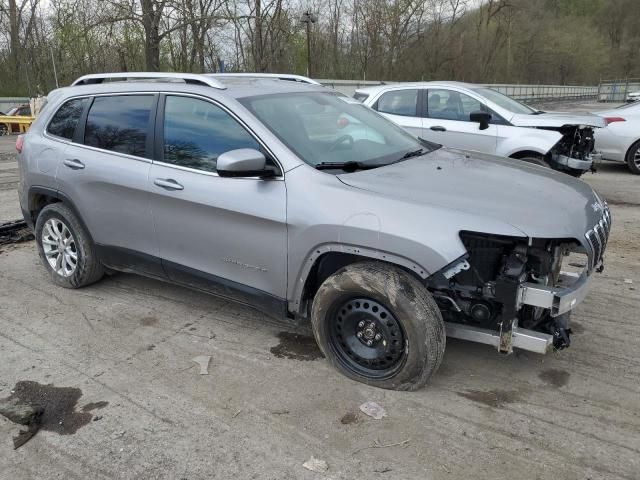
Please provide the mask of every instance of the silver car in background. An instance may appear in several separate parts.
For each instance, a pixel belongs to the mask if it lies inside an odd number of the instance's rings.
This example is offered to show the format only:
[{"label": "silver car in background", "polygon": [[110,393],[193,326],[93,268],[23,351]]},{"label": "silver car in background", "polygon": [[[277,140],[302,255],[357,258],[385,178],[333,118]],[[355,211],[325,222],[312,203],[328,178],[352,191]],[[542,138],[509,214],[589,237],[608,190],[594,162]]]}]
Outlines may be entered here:
[{"label": "silver car in background", "polygon": [[614,109],[598,112],[596,113],[607,121],[607,127],[599,130],[595,133],[596,143],[596,148],[604,159],[626,163],[632,172],[640,175],[640,102],[626,104]]},{"label": "silver car in background", "polygon": [[594,149],[593,129],[606,126],[602,118],[593,115],[538,111],[496,91],[480,85],[456,82],[421,82],[374,86],[356,90],[354,97],[406,129],[415,136],[450,147],[524,160],[578,176],[591,169],[593,165],[592,153]]},{"label": "silver car in background", "polygon": [[48,103],[27,134],[18,138],[20,179],[19,196],[24,218],[34,229],[41,262],[56,286],[80,288],[100,280],[106,271],[133,272],[215,294],[253,307],[282,322],[310,323],[319,346],[333,367],[354,380],[384,388],[406,390],[422,387],[442,362],[446,335],[492,345],[506,354],[516,348],[542,353],[570,345],[570,311],[584,298],[592,275],[601,269],[612,218],[606,205],[587,184],[550,169],[482,154],[451,150],[416,138],[359,102],[320,86],[286,80],[161,73],[89,75],[48,95]]}]

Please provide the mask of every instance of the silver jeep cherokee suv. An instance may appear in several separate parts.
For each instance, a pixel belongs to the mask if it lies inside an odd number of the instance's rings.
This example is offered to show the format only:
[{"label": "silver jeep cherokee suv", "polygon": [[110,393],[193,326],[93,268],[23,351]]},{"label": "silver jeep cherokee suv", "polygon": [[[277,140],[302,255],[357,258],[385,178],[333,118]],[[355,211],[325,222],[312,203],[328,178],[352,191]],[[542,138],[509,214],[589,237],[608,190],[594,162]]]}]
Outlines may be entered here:
[{"label": "silver jeep cherokee suv", "polygon": [[48,95],[48,105],[18,145],[21,171],[20,199],[25,219],[33,225],[42,262],[57,285],[74,289],[96,282],[109,270],[133,272],[185,285],[248,304],[276,318],[298,322],[310,319],[316,340],[330,363],[349,378],[388,389],[414,389],[422,386],[437,369],[444,355],[445,335],[490,344],[506,353],[517,347],[540,353],[569,346],[569,313],[585,295],[590,275],[600,267],[612,220],[607,206],[587,184],[554,171],[497,157],[448,149],[413,137],[372,110],[320,86],[279,80],[183,74],[134,74],[89,75]]}]

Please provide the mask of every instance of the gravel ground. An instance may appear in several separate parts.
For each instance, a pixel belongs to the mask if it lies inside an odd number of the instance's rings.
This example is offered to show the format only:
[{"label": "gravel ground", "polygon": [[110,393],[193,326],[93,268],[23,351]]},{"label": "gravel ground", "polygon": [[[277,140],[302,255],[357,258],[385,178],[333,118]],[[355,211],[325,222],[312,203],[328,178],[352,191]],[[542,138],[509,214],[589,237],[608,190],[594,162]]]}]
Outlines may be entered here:
[{"label": "gravel ground", "polygon": [[[52,285],[39,263],[34,242],[0,247],[0,396],[49,402],[51,415],[43,420],[43,429],[19,449],[12,450],[17,426],[0,416],[0,478],[198,478],[349,479],[356,478],[451,479],[637,479],[640,468],[640,288],[640,192],[637,179],[623,165],[605,164],[598,173],[583,177],[609,200],[614,216],[614,227],[608,248],[605,272],[594,277],[590,294],[573,314],[573,346],[565,351],[544,356],[521,352],[503,357],[489,347],[449,339],[444,361],[428,388],[410,393],[384,391],[357,384],[331,370],[321,357],[307,328],[293,329],[273,322],[251,309],[182,288],[128,274],[117,274],[83,290],[69,291]],[[15,193],[15,162],[1,153],[9,141],[0,138],[0,219],[19,216]],[[369,399],[383,406],[389,416],[376,421],[358,412],[358,406]],[[310,472],[301,465],[312,456],[328,462],[327,472]],[[200,375],[194,357],[211,356],[207,375]]]}]

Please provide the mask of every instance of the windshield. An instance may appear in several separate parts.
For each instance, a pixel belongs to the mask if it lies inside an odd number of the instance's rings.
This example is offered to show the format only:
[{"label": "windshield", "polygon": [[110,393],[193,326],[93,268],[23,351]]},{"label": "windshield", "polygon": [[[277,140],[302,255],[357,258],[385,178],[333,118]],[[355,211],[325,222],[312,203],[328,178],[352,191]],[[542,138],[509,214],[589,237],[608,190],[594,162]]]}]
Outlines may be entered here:
[{"label": "windshield", "polygon": [[476,93],[493,102],[499,106],[515,114],[532,114],[537,112],[533,109],[501,93],[489,88],[477,88],[473,89]]},{"label": "windshield", "polygon": [[238,100],[246,107],[289,148],[304,161],[313,166],[331,163],[356,162],[370,166],[380,166],[401,160],[407,154],[425,148],[425,153],[433,149],[422,143],[382,116],[352,99],[322,92],[305,92],[301,93],[273,94],[243,98]]}]

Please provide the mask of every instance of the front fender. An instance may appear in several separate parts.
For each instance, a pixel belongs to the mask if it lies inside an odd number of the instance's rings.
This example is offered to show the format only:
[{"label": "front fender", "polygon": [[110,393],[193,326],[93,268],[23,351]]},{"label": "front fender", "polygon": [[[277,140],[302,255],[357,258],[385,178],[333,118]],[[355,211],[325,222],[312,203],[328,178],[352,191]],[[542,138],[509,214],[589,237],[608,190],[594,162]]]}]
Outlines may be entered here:
[{"label": "front fender", "polygon": [[[509,157],[519,152],[529,151],[538,153],[545,156],[562,137],[559,132],[532,128],[512,127],[499,127],[497,147],[496,153],[502,156]],[[509,128],[509,132],[502,132],[501,129]]]}]

